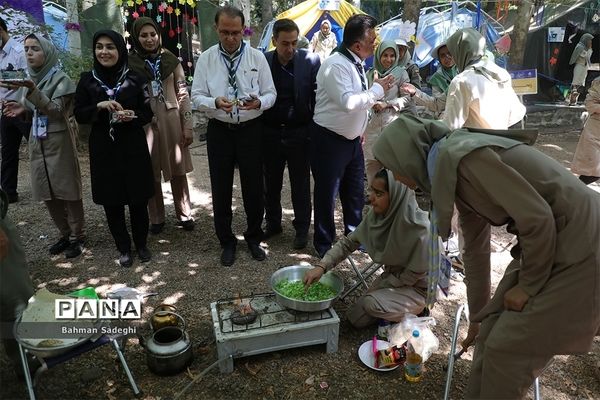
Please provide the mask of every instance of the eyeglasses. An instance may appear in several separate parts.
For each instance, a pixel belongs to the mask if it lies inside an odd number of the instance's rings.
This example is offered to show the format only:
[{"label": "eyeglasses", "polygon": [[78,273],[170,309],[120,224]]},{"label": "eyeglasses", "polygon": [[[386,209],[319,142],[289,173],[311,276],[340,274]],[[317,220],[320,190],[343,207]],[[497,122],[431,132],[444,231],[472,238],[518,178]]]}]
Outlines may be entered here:
[{"label": "eyeglasses", "polygon": [[237,37],[241,35],[242,35],[242,31],[231,31],[219,30],[218,32],[220,36],[227,37]]}]

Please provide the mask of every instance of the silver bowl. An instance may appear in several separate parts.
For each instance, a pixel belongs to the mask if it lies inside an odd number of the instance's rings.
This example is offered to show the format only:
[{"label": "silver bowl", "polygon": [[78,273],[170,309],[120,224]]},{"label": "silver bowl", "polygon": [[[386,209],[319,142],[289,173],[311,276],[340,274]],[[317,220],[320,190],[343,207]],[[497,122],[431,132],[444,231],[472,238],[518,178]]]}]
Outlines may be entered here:
[{"label": "silver bowl", "polygon": [[271,277],[271,287],[276,297],[277,302],[282,306],[294,310],[306,312],[313,312],[328,309],[338,298],[343,291],[344,287],[343,279],[333,272],[328,272],[321,277],[320,282],[329,286],[335,290],[336,294],[333,298],[321,301],[306,301],[294,299],[284,296],[278,292],[275,288],[277,284],[284,280],[295,281],[302,281],[306,272],[312,268],[311,266],[295,265],[282,268],[273,273]]}]

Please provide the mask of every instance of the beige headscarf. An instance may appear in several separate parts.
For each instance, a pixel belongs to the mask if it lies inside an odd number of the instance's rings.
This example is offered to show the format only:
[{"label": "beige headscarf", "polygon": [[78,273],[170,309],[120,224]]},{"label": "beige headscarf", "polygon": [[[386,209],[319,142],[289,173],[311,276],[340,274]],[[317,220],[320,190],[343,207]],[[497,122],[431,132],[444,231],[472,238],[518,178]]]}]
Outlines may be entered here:
[{"label": "beige headscarf", "polygon": [[[437,224],[441,237],[449,235],[455,194],[458,164],[464,156],[479,148],[490,146],[509,148],[526,143],[532,145],[538,132],[531,131],[511,130],[500,131],[479,129],[473,131],[462,129],[452,131],[440,121],[429,120],[403,114],[384,130],[372,148],[376,159],[396,174],[411,178],[425,192],[431,194],[432,201],[437,213]],[[428,156],[435,142],[439,146],[432,180],[429,179],[427,168]]]},{"label": "beige headscarf", "polygon": [[[593,35],[588,33],[582,35],[571,56],[569,63],[571,65],[576,63],[578,58],[583,52],[588,51],[587,42],[593,40]],[[589,64],[589,60],[591,57],[591,51],[586,60],[586,64]]]},{"label": "beige headscarf", "polygon": [[401,183],[396,181],[391,171],[387,171],[390,205],[385,215],[376,215],[371,208],[351,236],[364,245],[369,255],[374,262],[392,266],[400,266],[418,268],[427,266],[427,258],[429,231],[429,222],[427,214],[418,207],[414,192]]},{"label": "beige headscarf", "polygon": [[57,98],[75,93],[76,87],[72,80],[61,70],[58,64],[58,52],[56,48],[50,41],[38,34],[29,34],[26,38],[33,38],[39,42],[45,57],[43,65],[36,69],[28,67],[29,75],[36,84],[39,90],[51,99]]},{"label": "beige headscarf", "polygon": [[491,62],[483,57],[486,50],[486,42],[484,37],[476,30],[472,28],[467,28],[456,31],[446,42],[447,46],[455,61],[458,72],[459,73],[471,68],[491,81],[503,85],[509,83],[510,77],[507,73],[502,76],[498,73],[497,68],[486,66]]}]

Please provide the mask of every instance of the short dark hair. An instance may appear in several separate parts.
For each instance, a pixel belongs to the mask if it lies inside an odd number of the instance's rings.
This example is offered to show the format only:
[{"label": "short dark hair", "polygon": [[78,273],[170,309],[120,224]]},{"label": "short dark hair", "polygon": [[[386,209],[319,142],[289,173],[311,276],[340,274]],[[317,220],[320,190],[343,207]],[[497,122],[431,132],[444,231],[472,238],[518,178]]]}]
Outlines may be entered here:
[{"label": "short dark hair", "polygon": [[226,5],[222,7],[219,7],[215,15],[215,25],[218,25],[219,19],[222,14],[223,14],[231,18],[235,18],[237,17],[241,18],[242,27],[243,26],[245,26],[245,20],[243,12],[239,9],[235,7],[228,5]]},{"label": "short dark hair", "polygon": [[364,39],[368,30],[373,29],[377,26],[377,20],[373,17],[369,15],[363,14],[356,14],[349,18],[346,23],[344,28],[343,37],[343,44],[347,47],[349,47],[355,43],[360,41]]},{"label": "short dark hair", "polygon": [[385,186],[384,186],[386,191],[389,192],[388,169],[382,168],[376,173],[373,179],[373,180],[378,179],[378,178],[383,180],[385,182]]},{"label": "short dark hair", "polygon": [[299,28],[297,25],[294,21],[290,19],[285,18],[276,21],[273,26],[273,35],[276,39],[278,36],[281,31],[290,32],[296,31],[300,35]]},{"label": "short dark hair", "polygon": [[0,28],[5,31],[7,32],[8,31],[7,26],[5,21],[0,16]]}]

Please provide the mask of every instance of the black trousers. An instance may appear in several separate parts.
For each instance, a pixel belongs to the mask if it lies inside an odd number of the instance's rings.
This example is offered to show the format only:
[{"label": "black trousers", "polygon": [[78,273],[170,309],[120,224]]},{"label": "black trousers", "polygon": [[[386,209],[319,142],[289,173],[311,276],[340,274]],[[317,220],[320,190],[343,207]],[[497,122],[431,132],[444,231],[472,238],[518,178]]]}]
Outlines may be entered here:
[{"label": "black trousers", "polygon": [[243,204],[246,215],[247,229],[244,233],[244,237],[247,243],[259,244],[263,236],[262,225],[264,211],[263,194],[263,183],[261,143],[263,124],[260,118],[255,119],[238,125],[227,124],[214,119],[209,120],[207,130],[207,148],[211,185],[214,222],[216,234],[222,246],[232,243],[236,240],[232,230],[232,191],[235,165],[238,164],[242,192]]},{"label": "black trousers", "polygon": [[291,197],[294,213],[293,225],[297,234],[307,235],[310,224],[311,215],[310,182],[310,168],[309,137],[308,126],[293,128],[282,127],[276,128],[265,126],[263,138],[263,150],[265,210],[265,215],[267,226],[274,229],[281,226],[282,217],[281,196],[284,171],[287,162],[291,191]]},{"label": "black trousers", "polygon": [[360,138],[349,140],[313,122],[310,127],[311,133],[311,166],[314,182],[314,235],[313,244],[321,258],[331,247],[336,237],[336,227],[334,218],[336,197],[339,195],[343,213],[344,233],[346,235],[354,230],[362,220],[362,210],[364,206],[364,158]]},{"label": "black trousers", "polygon": [[31,123],[25,122],[18,117],[13,118],[2,115],[0,121],[0,134],[1,156],[2,158],[0,166],[0,187],[9,195],[17,195],[18,172],[19,156],[19,149],[22,139],[28,140],[29,133],[31,127]]},{"label": "black trousers", "polygon": [[[131,240],[127,228],[125,216],[125,205],[110,206],[104,205],[105,212],[109,229],[115,241],[117,249],[122,253],[131,252]],[[147,201],[142,203],[128,205],[129,209],[130,219],[133,241],[137,250],[146,247],[149,227],[149,221],[147,205]]]}]

